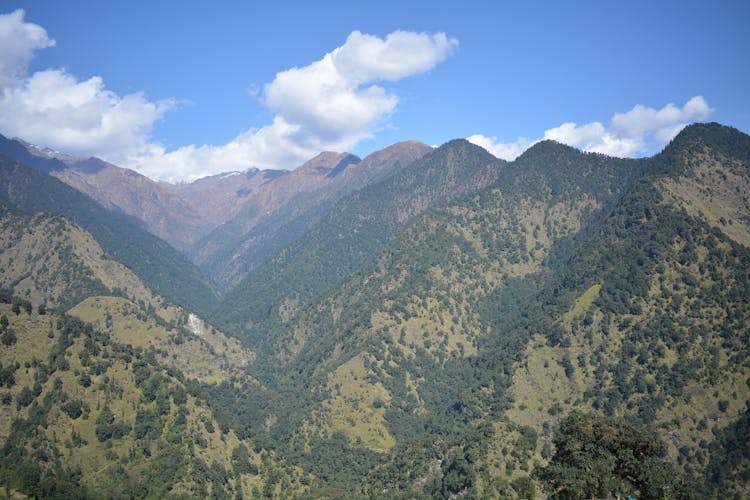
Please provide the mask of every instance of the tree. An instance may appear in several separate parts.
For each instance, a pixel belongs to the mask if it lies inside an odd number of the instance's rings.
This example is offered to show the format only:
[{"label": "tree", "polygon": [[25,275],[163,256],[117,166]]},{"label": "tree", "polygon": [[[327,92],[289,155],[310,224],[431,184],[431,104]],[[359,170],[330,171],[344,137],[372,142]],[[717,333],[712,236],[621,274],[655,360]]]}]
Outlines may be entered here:
[{"label": "tree", "polygon": [[534,470],[534,476],[543,482],[545,490],[556,498],[571,499],[606,498],[610,496],[663,499],[666,494],[674,494],[683,497],[681,481],[673,465],[665,460],[666,444],[655,432],[633,426],[619,419],[574,413],[561,421],[553,439],[556,450],[548,466]]}]

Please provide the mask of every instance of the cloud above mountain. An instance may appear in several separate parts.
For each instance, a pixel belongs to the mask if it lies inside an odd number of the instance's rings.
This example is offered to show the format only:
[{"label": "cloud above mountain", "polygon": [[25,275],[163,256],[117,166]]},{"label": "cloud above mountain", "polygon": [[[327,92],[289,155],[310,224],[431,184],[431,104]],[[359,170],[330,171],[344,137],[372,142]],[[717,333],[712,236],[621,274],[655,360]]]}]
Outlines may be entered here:
[{"label": "cloud above mountain", "polygon": [[141,92],[120,96],[107,89],[100,75],[81,80],[62,69],[49,69],[28,74],[28,67],[36,51],[56,45],[42,26],[24,21],[25,13],[20,9],[0,17],[0,132],[73,154],[94,155],[137,170],[154,178],[173,181],[192,179],[229,170],[242,170],[254,166],[266,168],[293,168],[323,150],[347,150],[374,134],[396,110],[399,95],[382,87],[381,82],[392,82],[430,70],[452,54],[459,42],[441,33],[434,34],[396,31],[383,38],[353,31],[343,44],[309,65],[280,72],[264,88],[260,99],[275,115],[268,125],[248,129],[223,145],[189,145],[169,152],[151,137],[154,124],[177,105],[174,99],[151,101]]},{"label": "cloud above mountain", "polygon": [[[26,21],[23,9],[0,16],[0,133],[73,154],[97,156],[160,180],[187,181],[211,174],[254,167],[267,168],[294,168],[323,150],[347,151],[389,125],[399,105],[397,81],[432,70],[456,52],[459,42],[443,33],[394,32],[383,37],[352,31],[343,43],[310,64],[279,71],[267,85],[255,86],[254,97],[273,115],[269,123],[247,128],[223,145],[193,144],[169,150],[153,138],[154,125],[179,104],[177,99],[150,100],[142,91],[121,96],[108,89],[101,75],[81,79],[65,70],[52,68],[32,72],[28,69],[37,52],[57,45],[42,26]],[[688,123],[706,119],[714,112],[702,96],[695,96],[680,107],[670,103],[658,109],[639,104],[627,112],[613,114],[608,125],[598,121],[581,124],[567,122],[545,131],[541,137],[504,142],[494,137],[478,134],[467,138],[499,157],[512,160],[539,140],[552,139],[584,150],[622,157],[645,155],[659,150]]]},{"label": "cloud above mountain", "polygon": [[264,104],[276,114],[271,124],[244,132],[227,144],[216,146],[207,145],[182,147],[172,152],[151,151],[134,162],[145,174],[164,177],[163,172],[184,180],[229,170],[242,170],[252,166],[264,168],[293,168],[320,152],[326,150],[342,151],[352,149],[359,141],[371,137],[395,111],[399,98],[375,82],[394,82],[406,77],[429,71],[449,56],[459,43],[442,33],[431,34],[397,31],[382,38],[353,31],[344,44],[307,66],[293,68],[277,73],[273,81],[265,85],[262,97]]},{"label": "cloud above mountain", "polygon": [[629,112],[613,114],[609,128],[600,122],[593,122],[580,125],[572,122],[564,123],[557,127],[545,131],[543,137],[536,140],[521,138],[509,143],[499,142],[497,138],[478,134],[468,137],[469,141],[486,149],[498,158],[513,160],[534,144],[542,140],[554,140],[590,152],[596,152],[618,157],[632,157],[660,150],[686,126],[693,122],[707,119],[714,111],[702,96],[695,96],[689,100],[680,108],[671,103],[657,109],[641,105],[634,106]]},{"label": "cloud above mountain", "polygon": [[62,69],[50,69],[29,74],[27,68],[37,50],[54,46],[56,42],[50,38],[43,27],[24,21],[24,10],[18,10],[0,17],[0,132],[74,154],[94,155],[121,160],[148,147],[153,124],[175,105],[171,99],[151,103],[141,92],[120,97],[106,88],[101,77],[95,76],[82,81]]}]

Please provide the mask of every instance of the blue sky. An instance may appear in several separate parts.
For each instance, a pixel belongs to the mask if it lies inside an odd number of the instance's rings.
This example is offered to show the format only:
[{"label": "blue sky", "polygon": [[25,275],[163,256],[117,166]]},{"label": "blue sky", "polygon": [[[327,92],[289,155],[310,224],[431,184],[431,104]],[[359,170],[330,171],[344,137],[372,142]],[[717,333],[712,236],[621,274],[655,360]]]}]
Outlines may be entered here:
[{"label": "blue sky", "polygon": [[[403,2],[98,2],[81,0],[68,2],[0,2],[0,132],[75,154],[97,155],[163,180],[187,180],[213,173],[256,166],[292,168],[322,149],[347,149],[362,156],[400,140],[413,139],[436,145],[458,137],[470,137],[497,155],[512,158],[539,138],[552,138],[583,148],[627,157],[655,153],[685,122],[715,120],[750,132],[749,2]],[[322,61],[339,47],[339,57]]]}]

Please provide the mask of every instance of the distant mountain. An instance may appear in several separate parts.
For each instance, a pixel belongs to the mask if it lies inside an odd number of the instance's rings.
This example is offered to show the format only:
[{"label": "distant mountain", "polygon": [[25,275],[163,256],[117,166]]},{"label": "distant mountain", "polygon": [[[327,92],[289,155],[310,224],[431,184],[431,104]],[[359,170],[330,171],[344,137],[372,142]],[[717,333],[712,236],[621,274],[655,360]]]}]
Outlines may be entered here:
[{"label": "distant mountain", "polygon": [[323,153],[297,169],[263,184],[255,191],[248,195],[248,200],[232,219],[221,225],[195,246],[194,259],[226,287],[234,285],[249,272],[264,262],[274,253],[301,236],[326,214],[336,201],[342,197],[366,186],[383,180],[429,152],[431,148],[415,140],[398,143],[371,154],[361,161],[355,156],[348,154]]},{"label": "distant mountain", "polygon": [[140,220],[149,232],[168,242],[178,249],[184,251],[209,230],[209,226],[195,210],[169,188],[131,170],[118,167],[96,158],[66,160],[67,169],[52,171],[51,175],[92,198],[108,209],[128,215]]},{"label": "distant mountain", "polygon": [[[287,171],[250,169],[244,172],[229,172],[206,177],[187,184],[180,184],[176,186],[169,186],[191,209],[201,214],[209,231],[233,218],[251,198],[261,186],[287,173]],[[205,237],[208,232],[203,232],[201,236]]]},{"label": "distant mountain", "polygon": [[31,166],[43,172],[47,173],[64,170],[68,167],[60,160],[54,157],[44,154],[40,149],[32,147],[26,143],[16,139],[8,139],[0,134],[0,154],[24,164]]},{"label": "distant mountain", "polygon": [[5,151],[9,157],[48,173],[95,200],[107,209],[138,219],[148,231],[171,244],[201,266],[225,288],[229,288],[282,247],[292,242],[310,228],[341,197],[367,185],[382,180],[431,150],[428,146],[415,141],[401,142],[370,155],[362,161],[349,153],[324,152],[292,171],[250,169],[244,172],[229,172],[211,176],[186,184],[173,185],[156,182],[134,171],[116,166],[96,158],[81,158],[32,145],[17,139],[11,140],[0,137],[0,151]]},{"label": "distant mountain", "polygon": [[20,210],[30,213],[41,211],[65,215],[93,235],[105,251],[128,266],[154,291],[179,305],[202,312],[210,310],[218,299],[209,282],[195,266],[165,242],[150,234],[131,218],[108,211],[92,199],[51,176],[4,156],[0,156],[0,195]]},{"label": "distant mountain", "polygon": [[247,180],[243,182],[243,175],[224,176],[210,184],[210,191],[199,189],[204,185],[200,180],[181,190],[182,195],[194,200],[195,203],[207,203],[216,205],[217,226],[215,230],[197,243],[191,253],[193,260],[224,284],[227,279],[220,279],[222,269],[246,240],[246,234],[263,220],[270,220],[275,225],[275,213],[296,197],[318,190],[330,182],[328,175],[335,168],[359,162],[359,158],[345,153],[323,152],[294,170],[282,172],[250,171]]}]

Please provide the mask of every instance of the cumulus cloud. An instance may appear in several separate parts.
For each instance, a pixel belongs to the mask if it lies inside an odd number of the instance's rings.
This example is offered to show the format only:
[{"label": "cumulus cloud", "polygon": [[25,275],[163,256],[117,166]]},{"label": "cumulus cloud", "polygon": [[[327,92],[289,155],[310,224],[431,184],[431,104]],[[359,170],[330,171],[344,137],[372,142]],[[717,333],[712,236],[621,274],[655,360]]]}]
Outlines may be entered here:
[{"label": "cumulus cloud", "polygon": [[692,122],[706,120],[714,111],[702,96],[695,96],[689,100],[680,108],[670,102],[659,110],[638,104],[628,112],[613,114],[609,128],[600,122],[592,122],[580,125],[572,122],[564,123],[557,127],[545,131],[542,139],[531,141],[521,138],[515,142],[507,143],[498,142],[495,137],[490,138],[480,134],[469,137],[469,141],[483,147],[496,156],[511,161],[532,145],[541,140],[554,140],[590,152],[596,152],[618,157],[631,157],[654,152],[662,148],[686,126]]},{"label": "cumulus cloud", "polygon": [[150,102],[140,92],[121,97],[106,89],[101,78],[97,76],[81,81],[63,70],[52,69],[28,74],[27,69],[35,51],[56,45],[41,26],[24,21],[25,12],[19,9],[10,14],[0,15],[0,130],[4,135],[20,137],[26,140],[74,154],[98,155],[113,161],[124,161],[131,155],[150,147],[149,140],[154,122],[173,106],[173,100]]},{"label": "cumulus cloud", "polygon": [[519,138],[516,142],[508,143],[498,142],[496,137],[488,137],[478,133],[467,138],[468,141],[485,149],[496,157],[506,160],[511,161],[519,156],[534,143],[524,138]]},{"label": "cumulus cloud", "polygon": [[449,56],[458,44],[457,40],[448,38],[444,33],[432,34],[397,31],[382,38],[353,31],[343,45],[324,55],[321,59],[303,67],[295,67],[278,73],[272,82],[265,85],[262,98],[263,103],[276,114],[271,124],[244,132],[227,144],[216,146],[186,146],[171,152],[153,150],[129,162],[148,175],[169,180],[191,180],[208,174],[257,166],[263,168],[294,168],[323,150],[349,150],[363,139],[368,138],[392,115],[398,103],[398,96],[381,87],[377,82],[394,81],[430,70]]},{"label": "cumulus cloud", "polygon": [[256,86],[255,96],[276,115],[270,124],[247,130],[224,145],[189,145],[170,152],[150,138],[154,123],[176,104],[174,100],[149,101],[141,92],[121,97],[107,89],[101,77],[95,76],[82,81],[63,70],[54,69],[28,74],[28,65],[36,51],[56,44],[42,27],[24,20],[24,10],[0,16],[0,133],[75,154],[96,155],[115,163],[130,167],[154,178],[171,181],[190,180],[210,174],[253,167],[272,168],[293,168],[323,150],[347,150],[363,139],[369,138],[386,123],[398,105],[398,96],[380,85],[430,70],[452,54],[459,42],[442,33],[434,34],[395,31],[384,38],[353,31],[344,44],[309,65],[280,72],[261,90]]},{"label": "cumulus cloud", "polygon": [[0,15],[0,90],[12,85],[17,81],[25,76],[29,62],[33,59],[34,51],[56,45],[55,41],[49,38],[45,30],[39,25],[24,22],[24,11],[20,9],[10,14]]}]

